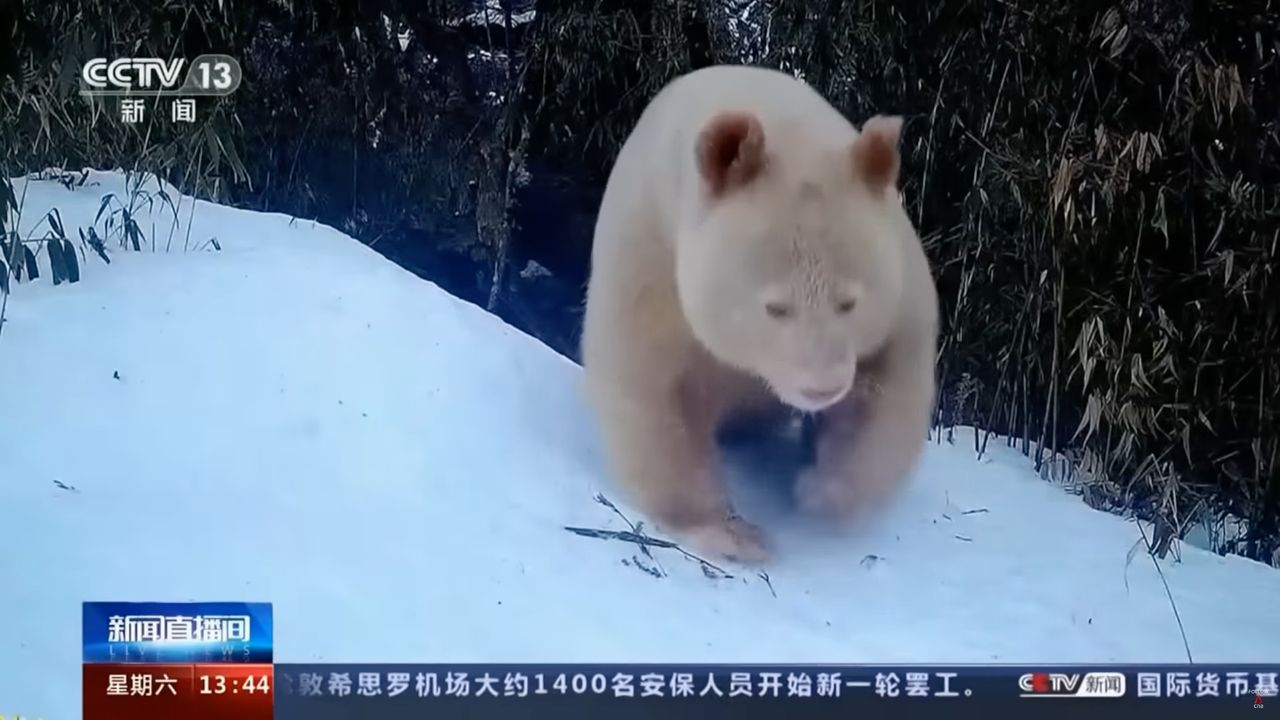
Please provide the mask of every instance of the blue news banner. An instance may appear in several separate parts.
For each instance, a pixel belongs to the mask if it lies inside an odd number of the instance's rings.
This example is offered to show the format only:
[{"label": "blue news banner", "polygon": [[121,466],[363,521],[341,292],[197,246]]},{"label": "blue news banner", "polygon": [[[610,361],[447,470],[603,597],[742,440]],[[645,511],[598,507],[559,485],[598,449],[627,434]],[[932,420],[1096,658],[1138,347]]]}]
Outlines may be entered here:
[{"label": "blue news banner", "polygon": [[725,718],[848,718],[853,716],[989,718],[993,712],[1017,711],[1018,716],[1097,717],[1234,717],[1270,706],[1280,709],[1280,660],[1272,664],[1112,666],[967,666],[595,664],[296,664],[274,662],[272,606],[268,603],[84,603],[83,646],[85,669],[85,720],[106,720],[117,717],[258,720],[297,720],[544,717],[549,718]]},{"label": "blue news banner", "polygon": [[185,720],[273,720],[275,707],[271,604],[235,602],[177,603],[151,602],[85,602],[82,609],[82,720],[169,720],[176,717]]}]

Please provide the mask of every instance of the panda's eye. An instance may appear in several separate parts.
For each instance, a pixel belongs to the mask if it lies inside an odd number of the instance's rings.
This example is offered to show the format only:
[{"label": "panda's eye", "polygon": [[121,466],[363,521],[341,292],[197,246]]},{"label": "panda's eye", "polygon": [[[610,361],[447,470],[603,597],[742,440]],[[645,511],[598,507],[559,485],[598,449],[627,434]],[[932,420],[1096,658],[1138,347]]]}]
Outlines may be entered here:
[{"label": "panda's eye", "polygon": [[835,307],[837,314],[846,315],[854,310],[856,303],[855,299],[849,298],[847,299],[842,299],[837,302]]},{"label": "panda's eye", "polygon": [[766,313],[771,317],[777,319],[783,319],[788,317],[792,314],[792,310],[786,304],[774,302],[770,302],[765,305]]}]

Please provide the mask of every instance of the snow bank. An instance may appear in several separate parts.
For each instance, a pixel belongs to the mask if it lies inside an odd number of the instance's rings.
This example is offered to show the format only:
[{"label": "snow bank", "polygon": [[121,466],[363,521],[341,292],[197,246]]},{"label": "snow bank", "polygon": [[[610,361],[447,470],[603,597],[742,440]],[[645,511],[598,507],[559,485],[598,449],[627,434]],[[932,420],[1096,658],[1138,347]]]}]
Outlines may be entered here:
[{"label": "snow bank", "polygon": [[[805,526],[779,503],[777,483],[742,469],[769,467],[742,455],[735,458],[743,510],[774,534],[780,558],[765,576],[726,566],[727,579],[674,550],[655,548],[647,559],[635,544],[568,532],[565,526],[619,531],[636,515],[618,500],[616,511],[595,498],[614,498],[577,387],[578,367],[504,322],[410,274],[337,231],[304,221],[183,200],[172,252],[163,252],[174,215],[163,202],[140,214],[142,230],[160,236],[157,252],[125,252],[109,237],[110,267],[89,253],[78,284],[24,283],[14,287],[0,344],[0,510],[6,541],[0,553],[0,710],[53,719],[79,716],[80,602],[88,600],[242,600],[274,602],[277,662],[517,661],[938,662],[1179,662],[1188,656],[1172,606],[1176,606],[1196,661],[1256,662],[1280,659],[1280,572],[1261,564],[1183,546],[1180,562],[1154,563],[1143,553],[1127,558],[1140,536],[1135,524],[1095,510],[1035,476],[1026,459],[995,441],[983,461],[975,459],[969,430],[930,448],[914,485],[881,525],[858,535],[835,536]],[[125,192],[123,175],[94,172],[84,186],[69,190],[53,181],[25,182],[24,234],[56,207],[69,234],[93,225],[105,192]]]}]

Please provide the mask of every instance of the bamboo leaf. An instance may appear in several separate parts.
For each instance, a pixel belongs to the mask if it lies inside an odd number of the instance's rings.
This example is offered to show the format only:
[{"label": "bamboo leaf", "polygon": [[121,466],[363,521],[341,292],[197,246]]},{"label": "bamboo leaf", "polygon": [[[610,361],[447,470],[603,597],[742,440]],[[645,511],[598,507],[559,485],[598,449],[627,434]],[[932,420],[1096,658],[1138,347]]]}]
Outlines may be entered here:
[{"label": "bamboo leaf", "polygon": [[65,239],[60,241],[63,249],[63,257],[67,280],[73,284],[79,282],[80,278],[80,273],[79,262],[76,251],[71,241]]},{"label": "bamboo leaf", "polygon": [[56,238],[51,238],[46,244],[47,251],[49,256],[52,281],[55,286],[59,285],[66,280],[67,275],[63,253],[63,248],[60,240]]},{"label": "bamboo leaf", "polygon": [[39,279],[40,273],[36,257],[30,248],[23,244],[22,249],[23,257],[25,261],[25,270],[29,281]]}]

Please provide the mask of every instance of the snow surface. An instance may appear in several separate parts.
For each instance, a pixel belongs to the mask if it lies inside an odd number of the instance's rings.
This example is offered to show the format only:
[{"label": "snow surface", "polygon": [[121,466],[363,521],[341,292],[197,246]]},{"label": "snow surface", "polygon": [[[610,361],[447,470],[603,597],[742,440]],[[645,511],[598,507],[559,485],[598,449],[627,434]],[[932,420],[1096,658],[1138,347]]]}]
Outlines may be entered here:
[{"label": "snow surface", "polygon": [[[614,498],[578,388],[578,366],[496,318],[395,266],[356,240],[308,221],[196,203],[189,252],[182,252],[192,200],[182,199],[173,252],[162,252],[174,216],[160,203],[142,229],[159,236],[157,252],[126,252],[110,237],[111,266],[88,253],[80,284],[53,287],[47,278],[14,286],[0,340],[0,579],[0,712],[73,719],[80,709],[80,602],[90,600],[273,602],[277,662],[622,661],[835,662],[1178,662],[1187,659],[1175,606],[1195,661],[1280,661],[1280,572],[1257,562],[1181,546],[1181,562],[1160,561],[1173,603],[1150,557],[1129,552],[1140,539],[1138,524],[1098,511],[1036,476],[1026,458],[997,440],[979,461],[968,429],[930,446],[914,485],[878,527],[845,536],[807,526],[787,510],[766,463],[744,451],[731,456],[743,511],[773,533],[779,557],[766,575],[725,566],[734,578],[715,578],[675,549],[655,549],[649,560],[630,542],[577,535],[564,527],[627,530],[621,515],[640,520],[618,499],[619,513],[594,498]],[[95,173],[74,191],[50,181],[17,182],[26,234],[54,207],[72,236],[93,224],[105,192],[125,192],[122,174]]]}]

